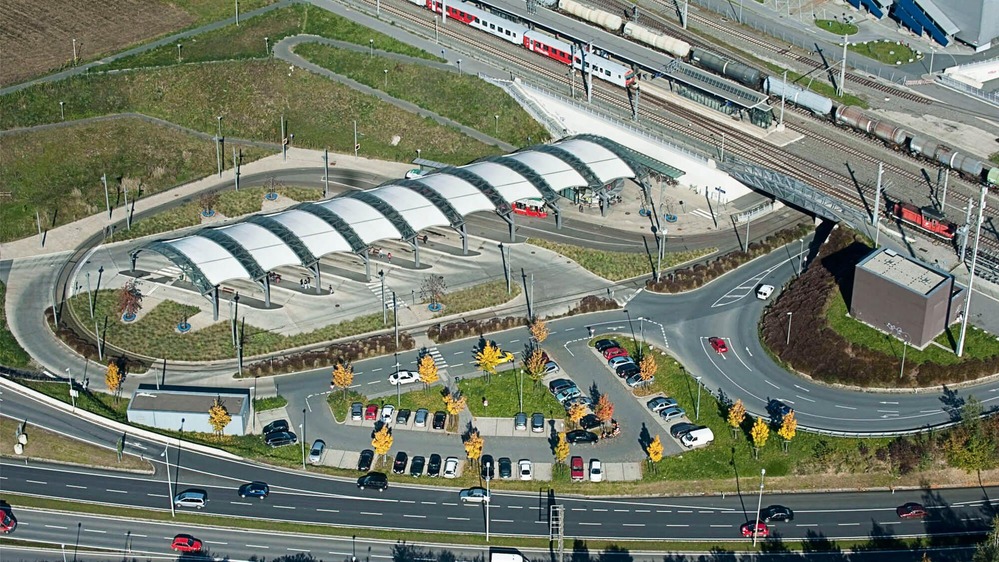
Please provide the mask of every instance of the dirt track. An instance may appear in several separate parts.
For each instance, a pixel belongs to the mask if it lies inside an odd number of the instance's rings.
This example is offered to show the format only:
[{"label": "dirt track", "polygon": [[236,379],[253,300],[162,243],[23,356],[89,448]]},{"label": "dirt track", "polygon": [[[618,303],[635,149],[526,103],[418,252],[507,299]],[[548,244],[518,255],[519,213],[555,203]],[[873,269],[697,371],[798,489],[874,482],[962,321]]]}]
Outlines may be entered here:
[{"label": "dirt track", "polygon": [[73,61],[73,39],[75,39],[78,61],[91,60],[145,40],[187,27],[194,22],[194,17],[178,8],[160,0],[92,0],[84,2],[67,2],[63,0],[36,0],[29,2],[14,0],[0,0],[0,74],[0,86],[11,85],[71,65]]}]

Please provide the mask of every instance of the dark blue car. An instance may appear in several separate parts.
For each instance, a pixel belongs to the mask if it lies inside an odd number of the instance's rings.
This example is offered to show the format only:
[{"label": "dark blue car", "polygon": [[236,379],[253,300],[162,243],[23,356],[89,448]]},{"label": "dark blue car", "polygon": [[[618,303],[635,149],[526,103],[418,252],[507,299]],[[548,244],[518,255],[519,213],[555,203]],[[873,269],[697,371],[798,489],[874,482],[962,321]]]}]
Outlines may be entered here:
[{"label": "dark blue car", "polygon": [[243,484],[239,489],[239,493],[240,497],[247,498],[247,497],[263,499],[269,495],[269,487],[267,483],[258,481]]}]

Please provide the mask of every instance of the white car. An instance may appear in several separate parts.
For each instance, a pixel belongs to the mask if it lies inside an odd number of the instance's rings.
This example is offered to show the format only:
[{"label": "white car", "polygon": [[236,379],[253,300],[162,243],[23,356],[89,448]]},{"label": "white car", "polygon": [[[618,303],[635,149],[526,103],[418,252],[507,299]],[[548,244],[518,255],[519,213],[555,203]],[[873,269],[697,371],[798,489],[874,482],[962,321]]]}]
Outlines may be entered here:
[{"label": "white car", "polygon": [[462,503],[486,503],[490,502],[490,493],[485,488],[479,487],[475,487],[471,488],[465,489],[460,492],[459,497]]},{"label": "white car", "polygon": [[527,459],[522,459],[518,461],[519,473],[519,479],[523,481],[528,481],[532,480],[533,476],[533,470],[531,461]]},{"label": "white car", "polygon": [[447,479],[453,479],[457,477],[458,463],[458,458],[451,456],[453,457],[447,457],[444,464],[443,477]]},{"label": "white car", "polygon": [[765,300],[769,298],[774,291],[775,287],[771,285],[764,284],[760,286],[757,290],[756,294],[757,298],[761,300]]},{"label": "white car", "polygon": [[395,409],[393,405],[387,404],[382,407],[381,412],[381,421],[387,425],[391,424],[393,416]]},{"label": "white car", "polygon": [[420,380],[420,376],[418,372],[402,370],[390,375],[388,379],[389,384],[394,385],[402,385],[414,383]]},{"label": "white car", "polygon": [[600,482],[603,480],[602,465],[600,460],[595,459],[591,459],[589,467],[589,478],[591,482]]}]

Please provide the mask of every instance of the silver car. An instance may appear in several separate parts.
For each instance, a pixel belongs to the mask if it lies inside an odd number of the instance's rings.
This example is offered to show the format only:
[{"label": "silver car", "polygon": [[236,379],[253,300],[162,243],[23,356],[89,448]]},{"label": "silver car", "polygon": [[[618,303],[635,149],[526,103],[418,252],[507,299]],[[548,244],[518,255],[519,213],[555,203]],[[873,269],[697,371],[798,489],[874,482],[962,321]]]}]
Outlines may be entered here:
[{"label": "silver car", "polygon": [[681,417],[685,415],[685,411],[683,409],[676,406],[672,406],[665,409],[659,412],[660,415],[664,421],[670,421],[677,418]]},{"label": "silver car", "polygon": [[659,396],[652,399],[647,402],[647,406],[653,413],[657,413],[669,407],[677,406],[677,401],[672,398]]},{"label": "silver car", "polygon": [[207,493],[201,490],[187,490],[178,494],[174,498],[174,505],[177,507],[183,507],[200,509],[204,508],[208,500]]},{"label": "silver car", "polygon": [[520,412],[515,415],[514,421],[515,423],[515,430],[525,431],[527,430],[528,420],[527,414],[523,412]]},{"label": "silver car", "polygon": [[425,427],[426,425],[429,414],[428,409],[424,408],[419,408],[416,412],[414,419],[414,427]]},{"label": "silver car", "polygon": [[462,490],[459,495],[459,497],[462,503],[488,503],[490,500],[490,494],[485,488],[477,487]]},{"label": "silver car", "polygon": [[318,439],[313,442],[308,458],[310,464],[319,464],[326,445],[324,441],[320,439]]}]

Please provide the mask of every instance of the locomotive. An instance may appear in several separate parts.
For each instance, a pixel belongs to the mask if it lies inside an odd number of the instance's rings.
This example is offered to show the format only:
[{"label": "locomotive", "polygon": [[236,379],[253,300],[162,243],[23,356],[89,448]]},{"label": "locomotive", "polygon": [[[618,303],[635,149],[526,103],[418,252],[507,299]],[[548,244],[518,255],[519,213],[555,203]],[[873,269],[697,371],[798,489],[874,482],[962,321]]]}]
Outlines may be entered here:
[{"label": "locomotive", "polygon": [[945,240],[953,240],[957,233],[957,225],[947,221],[942,213],[933,207],[918,207],[908,203],[896,202],[891,209],[890,216],[913,226],[935,237]]}]

